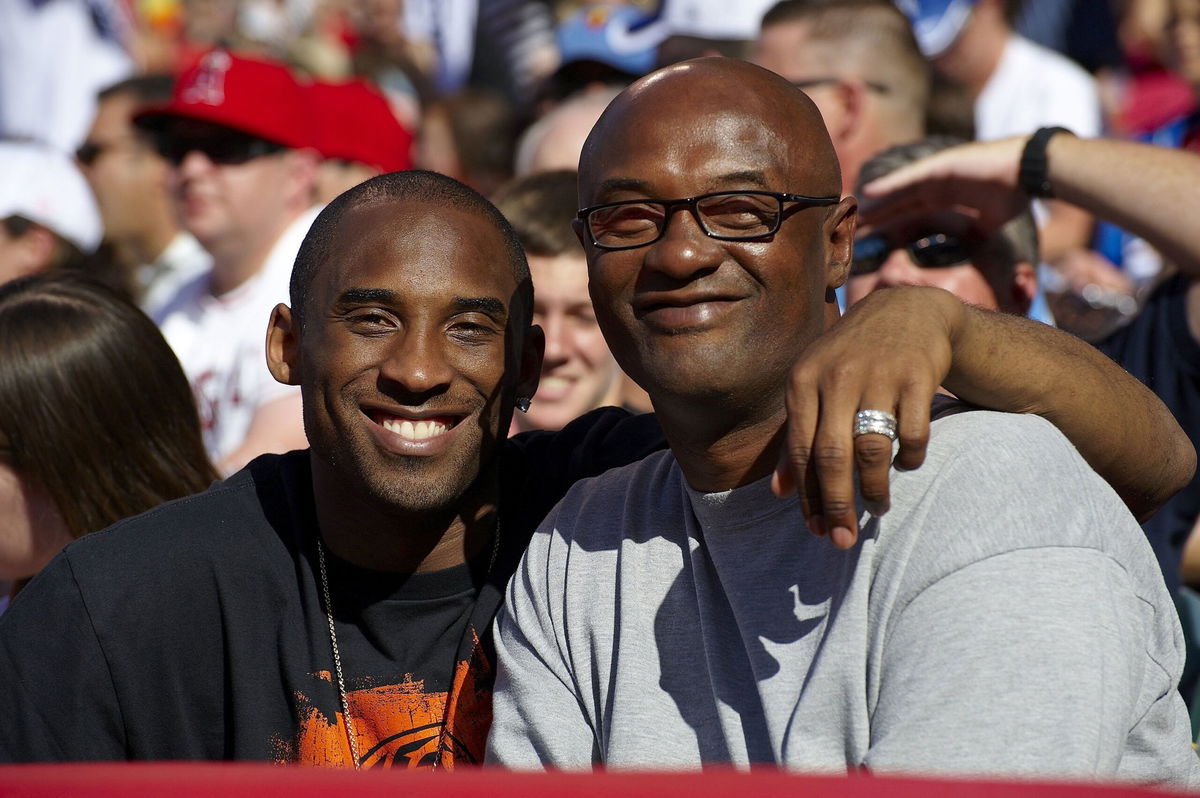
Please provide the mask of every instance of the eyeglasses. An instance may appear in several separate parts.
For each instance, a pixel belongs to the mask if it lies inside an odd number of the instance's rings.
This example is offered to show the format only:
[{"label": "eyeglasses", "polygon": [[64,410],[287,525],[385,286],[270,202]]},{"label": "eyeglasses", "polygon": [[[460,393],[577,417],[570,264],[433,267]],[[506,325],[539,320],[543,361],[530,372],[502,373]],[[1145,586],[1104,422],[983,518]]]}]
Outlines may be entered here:
[{"label": "eyeglasses", "polygon": [[[822,76],[813,78],[801,80],[791,81],[793,86],[804,91],[810,88],[826,85],[838,84],[843,82],[843,78],[835,76]],[[889,86],[881,83],[869,80],[865,80],[861,82],[866,88],[879,94],[886,95],[890,94],[892,90]]]},{"label": "eyeglasses", "polygon": [[943,268],[962,264],[972,259],[973,246],[962,239],[946,234],[936,233],[925,236],[905,244],[894,244],[881,234],[877,233],[855,240],[851,275],[865,275],[877,271],[894,250],[905,249],[917,265],[923,268]]},{"label": "eyeglasses", "polygon": [[[804,208],[837,204],[839,197],[811,197],[786,193],[759,191],[730,191],[670,200],[629,200],[592,206],[579,211],[578,216],[585,224],[594,245],[603,250],[619,250],[636,248],[654,243],[664,235],[668,221],[677,209],[684,208],[690,211],[706,235],[717,240],[747,240],[769,237],[778,231],[786,214]],[[795,204],[785,209],[784,202]]]},{"label": "eyeglasses", "polygon": [[174,166],[180,165],[189,153],[194,151],[202,153],[211,162],[218,165],[238,165],[260,157],[277,153],[286,148],[282,145],[235,131],[222,131],[218,133],[199,135],[161,133],[156,137],[155,146],[160,155]]}]

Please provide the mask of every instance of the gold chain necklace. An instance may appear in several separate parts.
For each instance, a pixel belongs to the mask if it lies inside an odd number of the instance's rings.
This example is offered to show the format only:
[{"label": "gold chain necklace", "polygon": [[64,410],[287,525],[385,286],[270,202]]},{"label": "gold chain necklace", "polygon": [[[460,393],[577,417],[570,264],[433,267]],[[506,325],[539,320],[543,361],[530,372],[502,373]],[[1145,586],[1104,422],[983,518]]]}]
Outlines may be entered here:
[{"label": "gold chain necklace", "polygon": [[[324,545],[319,533],[316,538],[320,579],[335,671],[336,684],[345,722],[346,732],[354,769],[360,770],[361,764],[354,725],[348,702],[348,694],[345,686],[339,646],[333,616]],[[490,577],[498,555],[500,540],[500,524],[497,516],[492,549],[484,582]],[[446,705],[443,710],[442,726],[438,739],[438,750],[434,754],[440,754],[442,736],[445,732],[446,716],[449,706],[450,697],[447,693]],[[431,769],[436,769],[439,762],[436,755]]]}]

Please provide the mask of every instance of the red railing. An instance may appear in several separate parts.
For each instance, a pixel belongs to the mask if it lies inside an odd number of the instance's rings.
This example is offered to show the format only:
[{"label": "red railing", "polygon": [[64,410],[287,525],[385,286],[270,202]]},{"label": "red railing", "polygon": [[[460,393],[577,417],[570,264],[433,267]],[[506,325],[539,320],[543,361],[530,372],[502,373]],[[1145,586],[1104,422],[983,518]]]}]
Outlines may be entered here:
[{"label": "red railing", "polygon": [[198,798],[203,795],[224,798],[331,798],[345,794],[357,798],[561,798],[662,798],[676,795],[691,798],[978,798],[1109,798],[1120,796],[1162,797],[1167,791],[1138,787],[1032,782],[996,782],[863,776],[799,776],[766,769],[749,774],[722,770],[682,773],[513,773],[489,769],[461,770],[455,773],[374,771],[360,773],[248,764],[140,763],[0,766],[0,795],[4,798],[128,798],[132,796],[163,796],[167,798]]}]

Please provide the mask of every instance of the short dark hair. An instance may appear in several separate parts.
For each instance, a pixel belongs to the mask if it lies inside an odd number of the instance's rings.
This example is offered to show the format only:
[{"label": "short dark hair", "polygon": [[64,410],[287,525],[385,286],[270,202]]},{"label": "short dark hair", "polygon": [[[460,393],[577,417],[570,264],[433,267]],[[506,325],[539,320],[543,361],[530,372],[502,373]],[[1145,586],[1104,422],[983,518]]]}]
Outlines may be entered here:
[{"label": "short dark hair", "polygon": [[908,19],[892,0],[780,0],[765,13],[759,26],[763,29],[785,23],[800,22],[808,26],[810,41],[825,44],[839,63],[848,63],[863,70],[860,77],[889,87],[889,100],[924,115],[929,102],[932,69],[920,49]]},{"label": "short dark hair", "polygon": [[437,100],[427,106],[422,115],[432,117],[442,113],[448,126],[461,174],[465,180],[486,194],[490,194],[511,178],[517,139],[522,128],[521,119],[517,108],[501,94],[484,88],[468,88]]},{"label": "short dark hair", "polygon": [[218,477],[205,452],[192,393],[179,362],[153,322],[136,307],[111,290],[75,272],[54,272],[19,278],[0,287],[0,444],[10,449],[15,470],[43,485],[76,538],[173,499],[202,490]]},{"label": "short dark hair", "polygon": [[496,206],[511,223],[527,254],[545,257],[553,257],[570,253],[584,254],[582,247],[571,226],[577,214],[578,179],[575,170],[554,170],[535,173],[513,181],[502,188],[493,199]]},{"label": "short dark hair", "polygon": [[[98,102],[103,102],[114,97],[129,96],[136,102],[135,113],[138,107],[165,104],[171,99],[176,79],[170,74],[148,74],[128,78],[101,89],[97,95]],[[151,130],[130,121],[132,131],[136,139],[147,150],[155,153],[155,135]]]},{"label": "short dark hair", "polygon": [[533,289],[527,262],[520,242],[511,225],[494,205],[478,192],[453,178],[427,170],[409,170],[378,175],[344,192],[327,205],[316,218],[300,246],[291,275],[289,290],[293,315],[302,330],[306,307],[311,298],[312,282],[317,272],[330,258],[333,238],[346,213],[361,206],[400,201],[418,202],[435,207],[451,207],[479,216],[490,223],[500,232],[505,243],[504,256],[517,283],[517,311],[513,315],[513,330],[522,336],[532,323]]},{"label": "short dark hair", "polygon": [[171,98],[176,78],[168,74],[147,74],[132,77],[125,79],[101,89],[98,93],[98,100],[102,101],[111,97],[127,94],[132,95],[140,104],[167,103]]}]

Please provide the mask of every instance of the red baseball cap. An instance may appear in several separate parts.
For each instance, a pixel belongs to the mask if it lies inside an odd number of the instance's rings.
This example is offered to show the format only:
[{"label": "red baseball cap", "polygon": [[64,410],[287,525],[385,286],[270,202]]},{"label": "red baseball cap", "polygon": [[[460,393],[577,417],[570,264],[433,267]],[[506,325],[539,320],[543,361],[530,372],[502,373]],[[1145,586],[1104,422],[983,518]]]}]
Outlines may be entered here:
[{"label": "red baseball cap", "polygon": [[326,158],[336,158],[368,165],[386,172],[406,170],[412,168],[411,151],[413,136],[396,118],[385,96],[375,87],[361,79],[339,84],[316,82],[307,87],[315,121],[315,149]]},{"label": "red baseball cap", "polygon": [[137,126],[150,129],[161,129],[175,118],[192,119],[220,125],[291,148],[313,147],[311,116],[305,91],[284,64],[238,55],[222,49],[214,49],[202,55],[194,66],[184,72],[177,82],[171,100],[164,105],[148,106],[134,116]]}]

